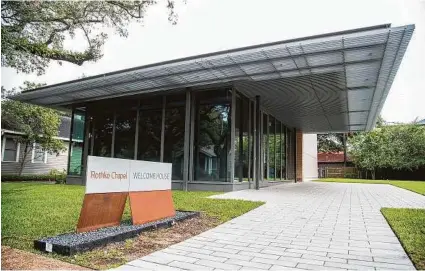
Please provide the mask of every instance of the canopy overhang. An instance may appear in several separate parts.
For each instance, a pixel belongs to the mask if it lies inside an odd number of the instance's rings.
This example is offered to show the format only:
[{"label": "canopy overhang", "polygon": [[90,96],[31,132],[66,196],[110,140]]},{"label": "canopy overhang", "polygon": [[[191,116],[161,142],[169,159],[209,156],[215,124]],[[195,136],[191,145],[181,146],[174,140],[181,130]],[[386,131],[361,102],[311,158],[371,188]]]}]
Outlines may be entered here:
[{"label": "canopy overhang", "polygon": [[91,101],[139,94],[188,88],[194,89],[215,86],[230,86],[251,98],[260,95],[262,108],[287,125],[298,128],[308,133],[363,131],[372,129],[384,103],[414,30],[414,25],[392,27],[388,24],[365,28],[253,46],[148,65],[43,87],[18,94],[13,99],[44,106],[59,107],[66,107]]}]

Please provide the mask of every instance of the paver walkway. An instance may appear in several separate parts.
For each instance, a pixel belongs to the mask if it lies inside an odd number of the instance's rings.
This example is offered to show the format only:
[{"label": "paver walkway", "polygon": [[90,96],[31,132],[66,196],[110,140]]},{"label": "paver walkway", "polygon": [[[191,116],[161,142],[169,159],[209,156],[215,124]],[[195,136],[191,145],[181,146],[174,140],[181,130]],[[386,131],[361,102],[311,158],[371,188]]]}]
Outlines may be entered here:
[{"label": "paver walkway", "polygon": [[216,198],[226,198],[267,201],[265,205],[192,238],[124,265],[117,269],[136,270],[177,270],[181,269],[198,270],[239,270],[254,269],[271,270],[294,269],[355,269],[368,270],[391,269],[415,269],[395,235],[380,212],[381,207],[425,208],[425,197],[409,191],[389,185],[371,184],[319,183],[302,183],[300,184],[288,184],[271,187],[257,191],[249,190],[228,193],[214,196]]}]

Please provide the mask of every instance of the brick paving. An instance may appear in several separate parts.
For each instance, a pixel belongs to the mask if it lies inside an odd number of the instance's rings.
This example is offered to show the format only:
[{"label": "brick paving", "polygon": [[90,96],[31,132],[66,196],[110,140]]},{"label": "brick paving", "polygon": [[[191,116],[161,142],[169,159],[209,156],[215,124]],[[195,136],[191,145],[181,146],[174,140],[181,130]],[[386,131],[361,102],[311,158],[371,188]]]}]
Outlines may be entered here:
[{"label": "brick paving", "polygon": [[313,269],[380,270],[385,269],[414,270],[414,267],[392,230],[380,212],[381,207],[425,208],[425,197],[409,191],[389,185],[368,184],[316,183],[278,185],[260,190],[245,190],[212,196],[216,198],[240,199],[266,201],[265,205],[199,235],[121,266],[116,270],[262,270]]}]

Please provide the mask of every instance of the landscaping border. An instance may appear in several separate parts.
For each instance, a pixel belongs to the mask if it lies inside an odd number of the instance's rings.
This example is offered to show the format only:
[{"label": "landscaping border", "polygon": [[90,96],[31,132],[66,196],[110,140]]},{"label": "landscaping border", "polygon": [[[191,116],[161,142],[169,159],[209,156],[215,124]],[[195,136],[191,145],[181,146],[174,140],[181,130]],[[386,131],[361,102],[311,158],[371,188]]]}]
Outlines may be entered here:
[{"label": "landscaping border", "polygon": [[68,233],[40,239],[34,241],[34,248],[44,252],[54,252],[61,255],[70,256],[80,252],[88,251],[101,246],[104,246],[110,243],[123,241],[130,238],[134,238],[142,232],[159,228],[167,228],[172,226],[175,222],[199,216],[201,212],[187,211],[176,211],[176,216],[164,219],[139,225],[132,225],[128,222],[117,226],[104,228],[94,231],[82,233]]}]

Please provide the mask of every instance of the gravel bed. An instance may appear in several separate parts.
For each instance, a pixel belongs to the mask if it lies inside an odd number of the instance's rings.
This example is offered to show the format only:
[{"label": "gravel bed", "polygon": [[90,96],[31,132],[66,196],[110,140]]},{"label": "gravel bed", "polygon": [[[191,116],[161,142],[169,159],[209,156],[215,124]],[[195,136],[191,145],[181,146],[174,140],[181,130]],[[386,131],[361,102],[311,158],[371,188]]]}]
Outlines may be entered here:
[{"label": "gravel bed", "polygon": [[176,215],[174,217],[162,219],[160,220],[139,225],[132,225],[130,220],[123,222],[120,226],[116,226],[103,228],[93,231],[81,233],[66,233],[51,237],[44,238],[34,241],[34,248],[42,251],[53,252],[63,255],[72,255],[79,252],[90,250],[100,246],[103,246],[109,243],[122,241],[129,238],[132,238],[144,231],[150,230],[162,227],[171,227],[175,222],[194,217],[199,216],[199,212],[180,211],[176,211]]}]

